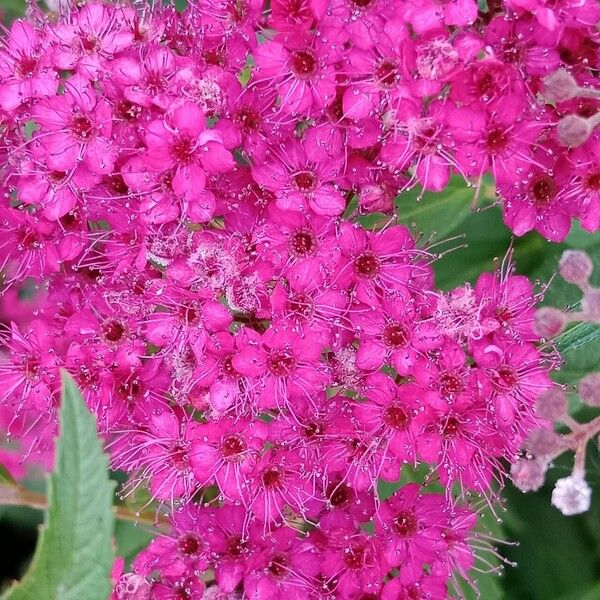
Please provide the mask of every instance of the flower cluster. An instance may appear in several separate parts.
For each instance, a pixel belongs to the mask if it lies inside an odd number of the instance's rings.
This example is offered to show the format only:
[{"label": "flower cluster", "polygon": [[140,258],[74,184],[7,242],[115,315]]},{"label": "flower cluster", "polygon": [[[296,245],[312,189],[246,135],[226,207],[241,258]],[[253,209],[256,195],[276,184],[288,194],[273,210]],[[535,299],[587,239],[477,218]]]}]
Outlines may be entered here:
[{"label": "flower cluster", "polygon": [[[546,473],[556,458],[568,451],[575,452],[572,475],[558,480],[552,494],[552,504],[566,515],[579,514],[588,510],[591,503],[591,489],[585,480],[586,457],[588,446],[600,433],[600,415],[582,424],[568,413],[570,406],[586,405],[595,408],[600,408],[600,373],[594,372],[580,379],[577,390],[578,401],[574,396],[569,403],[568,396],[571,391],[566,388],[554,387],[543,392],[536,401],[536,411],[539,417],[546,421],[543,426],[532,431],[525,441],[521,458],[512,465],[512,479],[516,486],[524,492],[539,490],[544,483]],[[564,252],[559,264],[560,275],[568,283],[578,286],[583,293],[580,310],[563,311],[553,307],[545,307],[538,310],[535,317],[535,329],[545,336],[551,337],[560,333],[567,323],[577,322],[600,323],[600,290],[590,284],[593,266],[590,256],[582,251],[569,250]],[[559,433],[555,430],[555,425],[568,427],[569,432]]]},{"label": "flower cluster", "polygon": [[[559,113],[534,99],[542,77],[563,63],[585,82],[598,54],[586,45],[599,8],[585,1],[550,9],[535,1],[525,9],[514,1],[480,14],[473,0],[454,3],[362,0],[300,1],[272,0],[266,13],[262,1],[199,0],[185,11],[88,2],[50,20],[32,9],[30,21],[16,21],[0,48],[0,123],[4,200],[0,209],[0,264],[3,270],[5,310],[13,315],[0,372],[2,418],[25,460],[49,462],[56,428],[61,367],[72,373],[104,436],[113,467],[130,475],[124,495],[148,486],[150,498],[171,508],[172,527],[136,559],[133,572],[116,576],[115,598],[199,599],[214,572],[206,597],[233,597],[241,590],[250,599],[446,598],[454,576],[468,577],[475,560],[477,511],[464,500],[468,491],[492,498],[505,459],[512,462],[526,436],[541,423],[533,408],[539,394],[549,388],[553,359],[538,350],[533,315],[537,298],[529,281],[508,267],[444,294],[435,288],[431,264],[435,257],[395,221],[394,196],[411,185],[441,191],[453,171],[477,180],[490,171],[506,197],[505,216],[519,234],[535,226],[555,240],[567,233],[561,221],[596,206],[595,191],[583,194],[583,172],[593,166],[594,133],[573,154],[554,137]],[[422,465],[428,473],[426,483],[403,485],[388,499],[377,488]],[[24,319],[14,308],[14,298],[30,295],[32,310]],[[362,214],[387,213],[371,229],[361,226]],[[542,137],[553,151],[539,150]]]}]

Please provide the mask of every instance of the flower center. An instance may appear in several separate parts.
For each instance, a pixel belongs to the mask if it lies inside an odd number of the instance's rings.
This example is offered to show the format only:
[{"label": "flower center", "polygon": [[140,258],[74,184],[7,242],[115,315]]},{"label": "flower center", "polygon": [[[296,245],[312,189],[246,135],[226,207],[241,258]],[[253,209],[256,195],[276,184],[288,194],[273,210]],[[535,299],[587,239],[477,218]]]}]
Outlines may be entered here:
[{"label": "flower center", "polygon": [[359,569],[364,565],[366,551],[364,545],[352,545],[344,550],[344,561],[347,566],[351,569]]},{"label": "flower center", "polygon": [[16,65],[16,71],[19,76],[24,77],[28,77],[32,75],[35,71],[37,67],[38,63],[38,59],[31,57],[22,57]]},{"label": "flower center", "polygon": [[386,89],[394,88],[399,78],[398,67],[397,63],[391,59],[382,59],[377,66],[374,73],[375,81],[382,87]]},{"label": "flower center", "polygon": [[518,374],[514,368],[508,365],[503,365],[498,368],[496,372],[496,376],[494,381],[499,389],[513,389],[517,386],[519,382],[519,378]]},{"label": "flower center", "polygon": [[308,171],[304,171],[298,173],[293,176],[293,181],[298,190],[305,192],[310,192],[314,190],[316,182],[316,175],[312,172]]},{"label": "flower center", "polygon": [[292,54],[290,64],[292,72],[297,76],[303,78],[308,78],[315,74],[317,70],[317,59],[313,52],[309,50],[300,50],[302,51],[297,51]]},{"label": "flower center", "polygon": [[288,569],[288,561],[286,556],[282,555],[277,555],[271,559],[268,565],[268,569],[269,573],[275,577],[280,578],[284,577],[287,573]]},{"label": "flower center", "polygon": [[383,335],[383,339],[385,344],[392,347],[397,347],[406,346],[408,339],[408,333],[405,327],[399,324],[391,325],[385,328]]},{"label": "flower center", "polygon": [[486,140],[486,144],[488,151],[492,154],[502,151],[507,145],[508,139],[504,131],[499,128],[495,128],[487,133]]},{"label": "flower center", "polygon": [[445,439],[450,439],[456,436],[459,431],[460,424],[457,418],[453,416],[449,416],[441,425],[440,429],[440,433]]},{"label": "flower center", "polygon": [[289,246],[292,253],[293,254],[298,257],[304,257],[308,256],[314,252],[316,245],[316,239],[313,233],[308,229],[301,229],[294,232],[290,237]]},{"label": "flower center", "polygon": [[262,481],[264,486],[271,489],[280,487],[283,482],[283,473],[279,467],[275,466],[270,468],[263,472],[262,477]]},{"label": "flower center", "polygon": [[284,352],[281,352],[271,355],[268,362],[268,366],[271,373],[276,376],[283,377],[290,375],[294,368],[296,363],[294,357]]},{"label": "flower center", "polygon": [[227,555],[235,557],[239,557],[243,555],[247,548],[247,543],[242,540],[240,536],[231,536],[227,541]]},{"label": "flower center", "polygon": [[530,190],[535,204],[539,206],[546,205],[554,199],[557,193],[558,189],[552,177],[547,174],[540,173],[534,177],[530,184]]},{"label": "flower center", "polygon": [[111,320],[104,323],[102,327],[102,332],[105,339],[109,342],[117,342],[121,340],[125,332],[125,328],[123,324],[115,320]]},{"label": "flower center", "polygon": [[195,535],[187,534],[179,539],[178,543],[178,547],[181,553],[188,555],[193,555],[197,553],[200,548],[200,544],[198,539]]},{"label": "flower center", "polygon": [[177,308],[177,315],[182,323],[186,325],[192,325],[197,323],[199,319],[199,315],[197,309],[192,305],[184,305]]},{"label": "flower center", "polygon": [[170,451],[169,456],[170,461],[173,466],[177,469],[181,471],[187,470],[188,466],[188,459],[187,452],[184,446],[180,444],[174,444]]},{"label": "flower center", "polygon": [[124,400],[131,402],[139,398],[142,394],[143,388],[139,380],[135,377],[132,377],[127,380],[120,383],[116,388],[116,394]]},{"label": "flower center", "polygon": [[259,112],[252,108],[247,106],[243,106],[238,108],[234,115],[233,119],[236,124],[238,124],[244,133],[256,133],[261,129],[262,120]]},{"label": "flower center", "polygon": [[303,430],[304,437],[310,439],[323,435],[325,431],[325,428],[322,423],[316,422],[311,422],[304,427]]},{"label": "flower center", "polygon": [[81,36],[80,39],[82,47],[86,52],[90,53],[97,52],[101,47],[101,42],[98,38],[90,36]]},{"label": "flower center", "polygon": [[193,163],[194,149],[193,144],[191,139],[182,135],[174,140],[171,146],[171,153],[174,159],[178,162],[185,165]]},{"label": "flower center", "polygon": [[351,3],[355,6],[360,9],[366,9],[371,5],[377,0],[350,0]]},{"label": "flower center", "polygon": [[597,172],[588,173],[584,179],[584,184],[587,189],[591,191],[598,192],[600,191],[600,171],[595,171]]},{"label": "flower center", "polygon": [[86,142],[90,140],[94,133],[94,127],[92,122],[86,115],[80,114],[73,115],[71,122],[70,131],[76,139],[82,142]]},{"label": "flower center", "polygon": [[357,257],[354,261],[354,268],[357,275],[368,279],[376,277],[380,270],[380,261],[377,256],[370,252],[365,252]]},{"label": "flower center", "polygon": [[352,496],[350,488],[344,483],[331,483],[327,488],[326,494],[329,501],[332,506],[337,507],[343,506],[349,502]]},{"label": "flower center", "polygon": [[138,119],[142,112],[142,108],[139,106],[127,100],[122,99],[117,102],[115,108],[115,112],[116,116],[124,120],[130,121],[134,121]]},{"label": "flower center", "polygon": [[405,430],[408,428],[410,421],[410,416],[402,407],[396,404],[392,404],[383,410],[383,421],[388,426],[398,430]]},{"label": "flower center", "polygon": [[439,388],[442,396],[447,397],[451,397],[456,395],[460,393],[463,389],[463,385],[461,377],[457,373],[447,371],[440,375],[440,384]]},{"label": "flower center", "polygon": [[310,297],[304,294],[295,294],[288,299],[287,304],[289,311],[299,317],[306,319],[310,318],[313,312],[313,303]]},{"label": "flower center", "polygon": [[393,518],[392,527],[395,533],[402,537],[408,537],[414,535],[418,529],[418,523],[415,515],[411,512],[406,510],[402,510]]},{"label": "flower center", "polygon": [[245,449],[245,444],[242,438],[236,435],[229,435],[222,440],[221,447],[221,453],[227,458],[233,458],[241,454]]}]

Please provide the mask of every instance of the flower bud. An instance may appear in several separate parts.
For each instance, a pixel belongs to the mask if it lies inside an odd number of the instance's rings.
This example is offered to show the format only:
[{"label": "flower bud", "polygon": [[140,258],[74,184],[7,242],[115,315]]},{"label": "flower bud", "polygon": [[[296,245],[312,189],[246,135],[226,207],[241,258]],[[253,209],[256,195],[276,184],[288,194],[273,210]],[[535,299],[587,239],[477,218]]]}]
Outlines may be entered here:
[{"label": "flower bud", "polygon": [[518,489],[524,492],[535,491],[541,488],[544,482],[546,466],[538,460],[522,458],[511,465],[511,475],[513,483]]},{"label": "flower bud", "polygon": [[600,317],[600,289],[594,288],[586,291],[582,299],[581,304],[583,312],[587,314],[590,317]]},{"label": "flower bud", "polygon": [[593,125],[591,120],[572,114],[564,117],[558,121],[556,130],[558,141],[563,145],[569,147],[579,147],[585,143],[593,131]]},{"label": "flower bud", "polygon": [[591,373],[580,380],[578,388],[579,395],[582,402],[590,406],[596,407],[600,407],[600,373]]},{"label": "flower bud", "polygon": [[562,448],[562,439],[557,433],[549,429],[541,428],[532,431],[529,435],[524,443],[524,447],[532,454],[536,457],[543,458],[550,456],[559,452]]},{"label": "flower bud", "polygon": [[565,327],[567,321],[565,313],[557,308],[549,307],[544,307],[536,311],[534,319],[534,329],[542,338],[551,338],[559,334]]},{"label": "flower bud", "polygon": [[549,421],[558,421],[567,413],[567,400],[565,392],[561,389],[556,387],[545,391],[540,395],[536,401],[535,408],[536,412],[540,417]]},{"label": "flower bud", "polygon": [[573,475],[558,480],[552,493],[551,503],[566,516],[576,515],[585,512],[590,509],[591,501],[591,489],[581,475]]},{"label": "flower bud", "polygon": [[567,282],[579,286],[587,283],[592,272],[593,268],[592,260],[586,252],[574,250],[566,250],[562,255],[559,264],[559,271],[562,278]]},{"label": "flower bud", "polygon": [[558,103],[563,102],[578,96],[579,85],[573,76],[566,69],[559,69],[544,78],[544,89],[543,93],[546,100],[551,102]]}]

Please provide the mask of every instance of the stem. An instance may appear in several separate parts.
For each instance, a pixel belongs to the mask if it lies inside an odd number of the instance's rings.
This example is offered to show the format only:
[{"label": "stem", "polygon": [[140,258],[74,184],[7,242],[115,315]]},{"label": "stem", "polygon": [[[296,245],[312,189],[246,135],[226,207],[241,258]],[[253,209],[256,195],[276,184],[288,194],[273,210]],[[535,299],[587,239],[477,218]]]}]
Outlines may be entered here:
[{"label": "stem", "polygon": [[[48,509],[48,504],[46,495],[31,491],[21,486],[12,486],[0,485],[0,505],[25,506],[35,509],[44,510]],[[144,512],[138,514],[126,507],[118,505],[114,506],[116,518],[120,520],[136,523],[142,523],[154,526],[167,525],[171,522],[166,515],[158,513]]]}]

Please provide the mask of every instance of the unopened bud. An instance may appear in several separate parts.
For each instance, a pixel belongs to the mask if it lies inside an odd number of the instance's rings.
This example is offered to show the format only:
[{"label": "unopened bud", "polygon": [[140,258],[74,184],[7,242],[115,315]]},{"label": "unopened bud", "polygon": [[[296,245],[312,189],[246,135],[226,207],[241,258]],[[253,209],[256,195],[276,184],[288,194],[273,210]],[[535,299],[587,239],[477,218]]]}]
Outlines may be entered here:
[{"label": "unopened bud", "polygon": [[583,296],[581,303],[582,309],[585,314],[589,317],[593,318],[600,317],[600,289],[593,288],[586,291]]},{"label": "unopened bud", "polygon": [[545,391],[538,398],[535,405],[536,412],[540,417],[549,421],[558,421],[567,413],[567,400],[565,392],[561,389],[556,387]]},{"label": "unopened bud", "polygon": [[541,458],[549,457],[558,453],[562,450],[562,439],[557,433],[549,429],[541,428],[532,431],[529,435],[524,443],[524,447],[532,454],[536,457]]},{"label": "unopened bud", "polygon": [[581,475],[573,475],[558,480],[552,493],[551,503],[566,516],[580,514],[589,510],[591,503],[591,489]]},{"label": "unopened bud", "polygon": [[578,96],[579,85],[573,76],[566,69],[559,69],[544,78],[544,95],[545,99],[551,102],[558,103],[563,102]]},{"label": "unopened bud", "polygon": [[579,381],[578,390],[581,401],[587,405],[595,407],[600,407],[600,373],[591,373],[584,377]]},{"label": "unopened bud", "polygon": [[593,131],[594,128],[592,120],[572,114],[564,117],[558,121],[556,129],[558,141],[563,145],[569,147],[579,147],[585,143]]},{"label": "unopened bud", "polygon": [[542,487],[545,478],[546,466],[539,461],[534,459],[529,459],[523,458],[511,465],[511,477],[515,487],[524,492],[536,491]]},{"label": "unopened bud", "polygon": [[536,311],[534,319],[534,329],[542,338],[551,338],[559,334],[564,328],[567,322],[567,318],[563,311],[552,307],[544,307]]},{"label": "unopened bud", "polygon": [[571,250],[566,250],[562,255],[559,264],[559,271],[562,278],[569,283],[576,285],[582,285],[587,283],[593,270],[593,263],[589,255],[585,251]]}]

